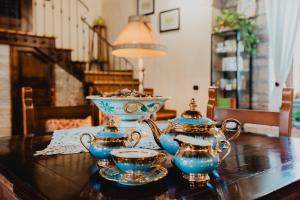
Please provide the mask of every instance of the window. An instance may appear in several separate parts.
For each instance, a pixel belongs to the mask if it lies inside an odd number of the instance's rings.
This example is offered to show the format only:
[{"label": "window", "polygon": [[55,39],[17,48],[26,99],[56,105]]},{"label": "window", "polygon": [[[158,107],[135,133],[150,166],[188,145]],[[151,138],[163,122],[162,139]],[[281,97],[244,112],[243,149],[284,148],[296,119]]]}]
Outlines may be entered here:
[{"label": "window", "polygon": [[293,83],[294,91],[300,94],[300,27],[298,33],[296,37],[295,47],[293,63]]}]

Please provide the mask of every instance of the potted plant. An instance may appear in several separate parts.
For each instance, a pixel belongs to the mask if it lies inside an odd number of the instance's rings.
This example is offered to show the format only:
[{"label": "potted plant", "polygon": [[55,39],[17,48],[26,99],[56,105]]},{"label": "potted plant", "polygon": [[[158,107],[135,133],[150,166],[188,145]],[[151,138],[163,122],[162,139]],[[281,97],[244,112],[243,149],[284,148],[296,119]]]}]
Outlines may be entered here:
[{"label": "potted plant", "polygon": [[298,110],[294,112],[292,116],[293,120],[293,125],[297,127],[300,127],[300,110]]},{"label": "potted plant", "polygon": [[242,44],[243,42],[245,52],[249,54],[249,55],[253,55],[256,54],[257,47],[259,43],[260,42],[258,37],[255,33],[256,25],[254,20],[246,17],[244,15],[240,14],[235,11],[227,10],[223,10],[221,15],[216,18],[216,25],[214,28],[214,32],[221,32],[232,29],[236,29],[240,31]]}]

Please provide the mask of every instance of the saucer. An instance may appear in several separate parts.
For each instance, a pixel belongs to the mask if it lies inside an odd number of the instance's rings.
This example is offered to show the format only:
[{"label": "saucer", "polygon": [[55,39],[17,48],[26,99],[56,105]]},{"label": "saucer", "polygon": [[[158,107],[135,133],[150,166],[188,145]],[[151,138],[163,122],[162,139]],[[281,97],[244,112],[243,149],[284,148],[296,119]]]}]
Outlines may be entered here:
[{"label": "saucer", "polygon": [[164,167],[158,167],[152,168],[154,169],[149,172],[147,172],[135,174],[128,174],[120,171],[118,168],[115,167],[105,168],[100,169],[99,174],[104,178],[111,181],[116,182],[123,185],[130,186],[138,186],[143,185],[160,180],[166,176],[168,172]]}]

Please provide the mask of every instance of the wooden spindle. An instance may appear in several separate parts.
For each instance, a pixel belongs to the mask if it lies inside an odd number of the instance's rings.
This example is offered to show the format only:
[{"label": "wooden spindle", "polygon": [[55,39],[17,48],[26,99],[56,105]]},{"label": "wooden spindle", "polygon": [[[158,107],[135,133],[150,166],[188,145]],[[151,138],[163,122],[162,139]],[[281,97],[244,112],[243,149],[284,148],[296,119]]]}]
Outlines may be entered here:
[{"label": "wooden spindle", "polygon": [[76,1],[76,49],[77,53],[76,54],[77,60],[79,60],[79,39],[78,41],[79,35],[79,16],[78,5],[78,1]]},{"label": "wooden spindle", "polygon": [[37,0],[34,0],[34,5],[33,3],[34,7],[34,29],[33,29],[35,34],[37,34]]},{"label": "wooden spindle", "polygon": [[69,40],[69,47],[71,50],[71,0],[69,0],[68,3],[68,26]]},{"label": "wooden spindle", "polygon": [[82,23],[82,39],[83,37],[82,42],[82,58],[84,62],[85,60],[85,51],[86,47],[85,40],[85,25],[86,24]]},{"label": "wooden spindle", "polygon": [[51,10],[52,14],[52,28],[53,36],[55,36],[55,12],[54,14],[55,10],[55,4],[54,0],[52,0]]},{"label": "wooden spindle", "polygon": [[[18,19],[19,19],[20,15],[19,17],[19,11],[18,13],[20,6],[19,8],[19,3],[17,2],[16,1],[14,5],[15,7],[15,11],[14,15],[15,13],[15,18]],[[21,28],[21,20],[18,20],[18,25],[17,25],[20,30]],[[27,22],[26,31],[28,31],[28,24]]]},{"label": "wooden spindle", "polygon": [[43,27],[44,36],[46,36],[46,0],[44,0],[42,5],[43,7],[43,18],[44,22]]},{"label": "wooden spindle", "polygon": [[61,48],[63,48],[63,42],[64,38],[63,31],[63,0],[60,0],[60,16],[61,28],[61,32],[60,30],[61,34]]}]

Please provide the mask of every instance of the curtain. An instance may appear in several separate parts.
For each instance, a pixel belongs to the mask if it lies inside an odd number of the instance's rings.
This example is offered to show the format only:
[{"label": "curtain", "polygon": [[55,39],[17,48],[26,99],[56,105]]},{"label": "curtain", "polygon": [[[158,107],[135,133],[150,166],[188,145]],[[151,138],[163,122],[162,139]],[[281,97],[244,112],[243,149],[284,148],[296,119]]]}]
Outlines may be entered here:
[{"label": "curtain", "polygon": [[292,65],[293,53],[294,49],[294,45],[298,29],[300,18],[300,0],[266,0],[266,10],[267,22],[269,37],[269,55],[270,77],[270,86],[271,92],[269,104],[269,109],[276,111],[280,108],[281,101],[281,97],[282,87],[283,89]]}]

